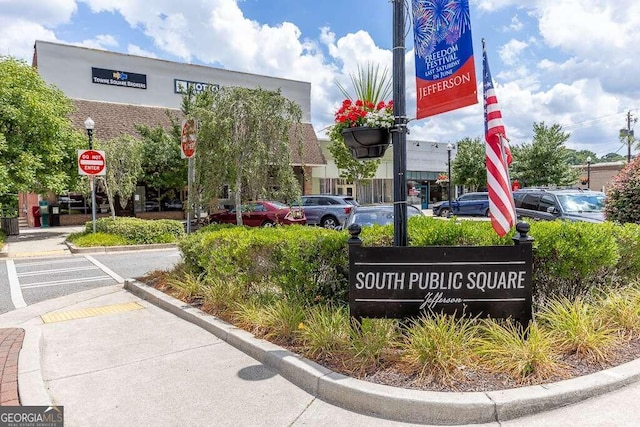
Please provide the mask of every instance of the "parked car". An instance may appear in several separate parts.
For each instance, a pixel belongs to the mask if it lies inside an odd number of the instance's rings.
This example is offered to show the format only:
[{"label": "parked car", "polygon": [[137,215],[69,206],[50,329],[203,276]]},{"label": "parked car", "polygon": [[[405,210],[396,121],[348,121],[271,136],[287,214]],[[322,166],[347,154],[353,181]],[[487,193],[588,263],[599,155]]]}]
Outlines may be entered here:
[{"label": "parked car", "polygon": [[[344,224],[344,228],[348,228],[352,224],[356,223],[363,227],[375,225],[383,225],[392,224],[394,221],[394,205],[368,205],[354,207],[351,211]],[[424,216],[424,214],[421,210],[414,206],[408,204],[407,209],[407,217],[409,218],[415,216]]]},{"label": "parked car", "polygon": [[432,208],[433,216],[447,217],[450,211],[454,215],[485,216],[489,216],[489,205],[488,192],[471,192],[462,195],[452,201],[450,209],[448,201],[444,201],[434,204]]},{"label": "parked car", "polygon": [[183,206],[182,200],[176,199],[175,200],[171,200],[167,201],[164,202],[164,208],[167,210],[182,210]]},{"label": "parked car", "polygon": [[525,188],[513,192],[517,218],[529,218],[535,220],[551,220],[560,219],[572,221],[604,222],[605,193],[580,189],[557,189],[535,188]]},{"label": "parked car", "polygon": [[347,217],[355,206],[359,206],[354,198],[350,196],[330,195],[305,195],[301,197],[300,206],[304,212],[308,225],[318,225],[327,228],[336,228],[343,224]]},{"label": "parked car", "polygon": [[[298,208],[293,208],[279,202],[273,201],[253,201],[242,205],[241,208],[243,225],[257,227],[268,227],[278,225],[306,224],[306,218],[303,211]],[[236,219],[236,210],[235,207],[209,215],[209,223],[224,223],[237,224]]]},{"label": "parked car", "polygon": [[150,211],[159,211],[160,209],[160,203],[156,200],[146,200],[145,203],[145,211],[149,212]]}]

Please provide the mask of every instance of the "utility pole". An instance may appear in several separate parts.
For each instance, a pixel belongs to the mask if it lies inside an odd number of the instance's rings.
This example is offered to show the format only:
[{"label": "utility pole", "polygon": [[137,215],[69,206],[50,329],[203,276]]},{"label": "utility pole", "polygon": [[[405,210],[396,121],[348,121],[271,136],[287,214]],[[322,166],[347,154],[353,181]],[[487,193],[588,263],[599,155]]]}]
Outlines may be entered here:
[{"label": "utility pole", "polygon": [[626,133],[628,149],[627,162],[629,163],[631,160],[631,147],[632,143],[634,140],[634,134],[632,128],[631,130],[631,126],[632,120],[634,124],[637,120],[639,119],[635,118],[632,119],[631,111],[628,111],[627,116],[627,128],[624,133],[625,135]]}]

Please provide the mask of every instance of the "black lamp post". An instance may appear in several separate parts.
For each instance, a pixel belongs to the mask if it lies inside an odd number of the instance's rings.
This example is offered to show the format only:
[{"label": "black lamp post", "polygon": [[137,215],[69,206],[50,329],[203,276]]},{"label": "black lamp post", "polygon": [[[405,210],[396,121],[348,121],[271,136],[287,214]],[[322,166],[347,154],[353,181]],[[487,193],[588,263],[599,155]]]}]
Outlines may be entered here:
[{"label": "black lamp post", "polygon": [[[91,193],[92,217],[93,234],[96,232],[96,201],[94,183],[94,176],[89,176]],[[92,143],[93,135],[93,131],[95,123],[89,116],[85,121],[84,124],[87,131],[89,146],[89,150],[93,150]]]},{"label": "black lamp post", "polygon": [[592,159],[589,155],[586,160],[587,164],[587,189],[590,189],[590,167]]},{"label": "black lamp post", "polygon": [[406,113],[405,78],[405,24],[406,16],[404,12],[405,0],[392,0],[393,4],[393,68],[392,83],[394,104],[393,109],[395,120],[392,132],[393,155],[394,191],[394,246],[401,247],[408,245],[407,211],[406,151],[407,118]]},{"label": "black lamp post", "polygon": [[452,182],[451,169],[451,152],[455,146],[451,143],[447,143],[448,163],[448,200],[449,212],[448,216],[450,217],[452,213],[452,201],[451,186]]}]

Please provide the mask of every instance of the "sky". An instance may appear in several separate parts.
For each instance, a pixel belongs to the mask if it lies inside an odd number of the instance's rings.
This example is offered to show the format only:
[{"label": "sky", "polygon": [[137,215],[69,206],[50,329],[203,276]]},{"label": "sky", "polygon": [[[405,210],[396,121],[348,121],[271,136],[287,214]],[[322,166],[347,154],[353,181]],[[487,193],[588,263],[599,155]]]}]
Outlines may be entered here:
[{"label": "sky", "polygon": [[[34,40],[44,40],[118,52],[310,82],[312,123],[319,138],[327,139],[326,128],[333,123],[333,114],[344,98],[335,83],[340,82],[351,94],[350,78],[360,65],[375,64],[392,71],[392,2],[386,0],[0,0],[0,56],[9,55],[31,63]],[[463,138],[483,138],[484,128],[482,102],[482,56],[481,39],[485,38],[488,59],[508,138],[515,145],[533,142],[533,123],[558,124],[571,135],[566,144],[568,148],[593,151],[599,157],[609,153],[627,154],[627,145],[619,140],[620,129],[627,128],[627,113],[631,113],[631,129],[640,115],[640,42],[640,1],[630,0],[469,0],[478,92],[478,104],[423,119],[410,121],[408,139],[455,143]],[[407,114],[412,119],[416,114],[415,69],[411,10],[407,10],[405,69]]]}]

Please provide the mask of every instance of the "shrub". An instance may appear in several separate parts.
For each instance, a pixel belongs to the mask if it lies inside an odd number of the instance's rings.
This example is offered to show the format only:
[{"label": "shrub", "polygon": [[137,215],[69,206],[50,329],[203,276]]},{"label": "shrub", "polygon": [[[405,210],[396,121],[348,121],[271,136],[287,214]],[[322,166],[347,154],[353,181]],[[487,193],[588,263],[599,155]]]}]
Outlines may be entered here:
[{"label": "shrub", "polygon": [[551,302],[538,313],[537,317],[549,331],[553,338],[557,341],[559,349],[567,352],[574,353],[584,359],[598,362],[607,360],[614,344],[616,344],[618,338],[617,331],[609,326],[598,313],[596,308],[581,298],[570,300],[565,297]]},{"label": "shrub", "polygon": [[636,224],[626,223],[613,227],[613,231],[616,241],[620,258],[617,265],[617,275],[626,278],[636,278],[640,276],[640,225]]},{"label": "shrub", "polygon": [[425,315],[412,321],[406,332],[406,341],[403,345],[407,361],[418,370],[418,376],[424,379],[428,374],[445,383],[458,377],[463,369],[475,363],[471,345],[476,337],[478,329],[473,320],[465,317],[459,318],[442,314],[435,314],[431,316]]},{"label": "shrub", "polygon": [[265,307],[261,310],[263,318],[263,324],[267,330],[265,334],[265,338],[273,338],[278,340],[293,341],[298,334],[300,324],[304,321],[305,313],[303,306],[294,301],[289,301],[285,299],[280,299],[274,303]]},{"label": "shrub", "polygon": [[84,231],[86,232],[73,233],[67,237],[67,240],[79,247],[111,246],[131,245],[133,243],[124,237],[117,235],[109,234],[102,232],[93,233]]},{"label": "shrub", "polygon": [[398,345],[399,333],[399,321],[394,319],[374,319],[364,318],[360,323],[353,321],[350,324],[349,332],[351,343],[349,348],[351,363],[355,368],[361,372],[365,372],[379,367],[385,351]]},{"label": "shrub", "polygon": [[233,310],[243,301],[248,300],[248,295],[245,289],[240,285],[233,282],[229,283],[212,276],[207,276],[200,292],[203,299],[203,310],[209,312],[223,316],[227,316],[232,315]]},{"label": "shrub", "polygon": [[640,337],[640,289],[637,284],[620,289],[610,290],[602,294],[598,302],[600,306],[598,314],[602,322],[620,331],[623,337],[632,338]]},{"label": "shrub", "polygon": [[[145,220],[137,218],[118,217],[114,219],[110,218],[101,218],[96,221],[96,232],[100,232],[117,235],[121,236],[135,244],[168,243],[173,243],[180,239],[185,234],[183,225],[181,221],[164,219],[158,220]],[[86,223],[86,232],[92,231],[92,222]]]},{"label": "shrub", "polygon": [[614,180],[607,193],[607,202],[605,206],[605,215],[608,220],[624,223],[640,223],[640,158],[636,158],[630,162],[615,176]]},{"label": "shrub", "polygon": [[282,297],[305,305],[321,301],[345,301],[348,290],[346,233],[316,227],[289,226],[272,228],[255,228],[239,227],[203,230],[186,237],[178,244],[186,260],[194,271],[203,271],[224,281],[233,281],[251,289],[270,287],[280,293]]},{"label": "shrub", "polygon": [[483,321],[482,333],[476,344],[475,351],[480,357],[482,364],[495,372],[502,372],[521,382],[525,382],[532,379],[547,379],[564,370],[555,347],[556,343],[550,334],[533,321],[525,331],[520,325],[510,321],[498,322],[491,319]]},{"label": "shrub", "polygon": [[168,279],[168,283],[173,290],[176,291],[176,297],[180,299],[190,300],[202,296],[202,291],[204,283],[203,276],[199,275],[197,276],[189,272],[187,272],[179,278],[177,277],[171,277]]},{"label": "shrub", "polygon": [[559,221],[533,222],[530,233],[535,238],[534,247],[535,247],[533,268],[534,302],[536,306],[543,306],[547,300],[559,297],[565,297],[572,299],[589,294],[597,286],[610,284],[606,281],[614,271],[620,257],[614,231],[615,225],[611,223],[594,223]]},{"label": "shrub", "polygon": [[299,326],[300,337],[305,346],[305,350],[309,356],[318,358],[343,355],[347,352],[349,344],[349,317],[347,311],[344,307],[339,307],[335,308],[329,305],[317,305],[310,308],[303,323]]}]

